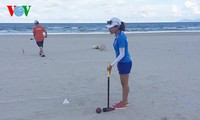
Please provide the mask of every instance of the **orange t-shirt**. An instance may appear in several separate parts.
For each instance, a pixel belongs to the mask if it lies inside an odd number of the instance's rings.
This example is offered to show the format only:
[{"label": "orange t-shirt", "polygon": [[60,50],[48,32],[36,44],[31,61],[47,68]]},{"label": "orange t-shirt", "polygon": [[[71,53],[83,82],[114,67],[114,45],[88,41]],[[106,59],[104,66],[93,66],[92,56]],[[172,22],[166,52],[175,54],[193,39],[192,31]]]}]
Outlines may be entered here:
[{"label": "orange t-shirt", "polygon": [[44,37],[43,32],[47,32],[46,31],[42,26],[38,25],[37,25],[33,28],[33,32],[35,36],[35,40],[38,42],[45,40],[44,39]]}]

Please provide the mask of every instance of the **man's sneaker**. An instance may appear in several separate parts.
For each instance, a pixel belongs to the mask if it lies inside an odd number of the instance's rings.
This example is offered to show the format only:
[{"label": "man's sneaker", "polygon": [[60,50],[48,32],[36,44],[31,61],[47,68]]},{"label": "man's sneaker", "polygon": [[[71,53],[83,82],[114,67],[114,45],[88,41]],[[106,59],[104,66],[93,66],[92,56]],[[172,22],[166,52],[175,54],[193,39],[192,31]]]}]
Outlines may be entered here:
[{"label": "man's sneaker", "polygon": [[42,56],[41,54],[41,57],[45,57],[44,53]]},{"label": "man's sneaker", "polygon": [[40,51],[39,54],[40,55],[42,55]]},{"label": "man's sneaker", "polygon": [[124,105],[124,104],[120,102],[120,103],[117,104],[113,106],[115,109],[126,109],[127,107],[127,105]]}]

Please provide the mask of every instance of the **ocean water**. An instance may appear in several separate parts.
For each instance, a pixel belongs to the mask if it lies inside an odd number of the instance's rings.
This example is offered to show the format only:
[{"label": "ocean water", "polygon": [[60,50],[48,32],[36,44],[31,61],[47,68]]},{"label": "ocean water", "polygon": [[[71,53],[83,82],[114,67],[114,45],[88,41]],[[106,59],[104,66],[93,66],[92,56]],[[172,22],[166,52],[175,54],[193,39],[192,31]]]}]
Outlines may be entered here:
[{"label": "ocean water", "polygon": [[[200,32],[200,22],[171,22],[169,23],[126,23],[126,32],[136,33],[139,32]],[[64,34],[83,33],[108,33],[108,29],[105,26],[107,25],[104,23],[41,23],[42,26],[44,26],[48,33],[53,34]],[[30,23],[0,23],[0,34],[32,34],[32,30],[34,26],[34,24]]]}]

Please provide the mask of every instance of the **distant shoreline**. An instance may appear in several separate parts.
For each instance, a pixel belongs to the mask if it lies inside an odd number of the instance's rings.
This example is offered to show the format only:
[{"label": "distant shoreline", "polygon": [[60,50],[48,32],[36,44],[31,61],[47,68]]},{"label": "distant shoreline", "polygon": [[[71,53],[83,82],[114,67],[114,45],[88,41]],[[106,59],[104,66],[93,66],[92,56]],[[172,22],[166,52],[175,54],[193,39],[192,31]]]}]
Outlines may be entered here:
[{"label": "distant shoreline", "polygon": [[[153,33],[172,32],[200,32],[200,22],[194,23],[188,23],[184,22],[182,23],[178,22],[180,23],[126,23],[126,33]],[[106,28],[106,24],[102,23],[56,23],[41,23],[42,26],[46,29],[49,34],[106,34],[108,33],[109,34],[108,28]],[[34,26],[34,25],[30,23],[12,24],[0,23],[0,34],[16,35],[20,34],[23,35],[28,34],[28,35],[32,34],[32,30]]]}]

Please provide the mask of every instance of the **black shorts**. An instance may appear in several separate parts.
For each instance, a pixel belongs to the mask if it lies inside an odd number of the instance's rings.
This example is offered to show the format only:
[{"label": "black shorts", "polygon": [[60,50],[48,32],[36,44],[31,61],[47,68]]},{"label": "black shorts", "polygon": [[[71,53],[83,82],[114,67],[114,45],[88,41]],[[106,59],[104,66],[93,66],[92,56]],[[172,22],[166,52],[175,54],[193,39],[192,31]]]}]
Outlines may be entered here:
[{"label": "black shorts", "polygon": [[36,42],[38,46],[39,47],[43,47],[43,41],[39,41],[41,42]]}]

